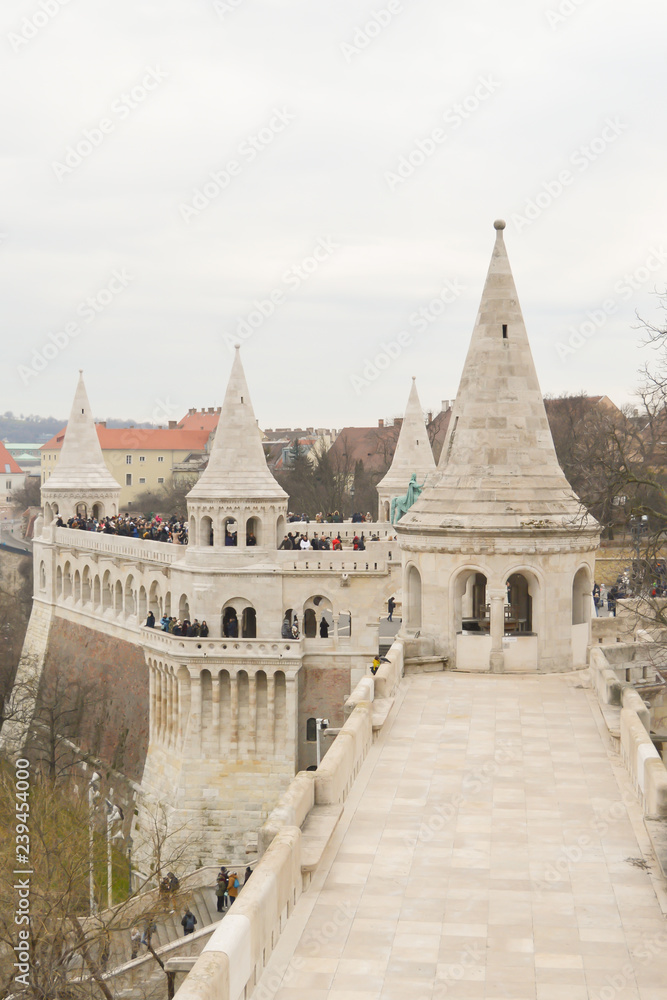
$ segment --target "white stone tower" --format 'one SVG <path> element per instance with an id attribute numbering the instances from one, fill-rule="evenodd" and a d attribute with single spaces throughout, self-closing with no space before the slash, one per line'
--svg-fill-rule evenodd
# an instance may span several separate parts
<path id="1" fill-rule="evenodd" d="M 288 496 L 268 470 L 241 360 L 238 344 L 227 389 L 207 468 L 188 495 L 190 547 L 200 549 L 212 548 L 238 551 L 249 547 L 274 550 L 284 535 Z"/>
<path id="2" fill-rule="evenodd" d="M 435 463 L 416 386 L 416 380 L 413 375 L 409 397 L 391 465 L 388 471 L 377 487 L 379 502 L 378 522 L 386 522 L 390 521 L 391 498 L 404 495 L 412 474 L 416 474 L 418 483 L 429 482 L 436 469 Z"/>
<path id="3" fill-rule="evenodd" d="M 44 524 L 49 525 L 58 514 L 64 521 L 77 514 L 99 518 L 117 515 L 121 488 L 106 466 L 94 422 L 81 370 L 61 451 L 54 471 L 41 489 L 44 511 Z"/>
<path id="4" fill-rule="evenodd" d="M 589 633 L 595 550 L 599 542 L 599 526 L 582 508 L 558 464 L 503 237 L 505 222 L 497 221 L 495 245 L 447 436 L 433 483 L 396 526 L 403 554 L 404 628 L 408 636 L 418 631 L 427 651 L 443 656 L 457 669 L 555 671 L 585 664 Z"/>

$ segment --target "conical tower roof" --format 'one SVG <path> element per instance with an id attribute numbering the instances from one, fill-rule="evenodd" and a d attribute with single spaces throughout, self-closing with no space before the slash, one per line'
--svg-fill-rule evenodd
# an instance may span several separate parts
<path id="1" fill-rule="evenodd" d="M 104 460 L 83 378 L 83 374 L 81 370 L 60 454 L 54 471 L 42 488 L 43 492 L 69 491 L 86 492 L 115 491 L 120 492 L 120 486 L 108 470 Z"/>
<path id="2" fill-rule="evenodd" d="M 423 483 L 427 476 L 435 472 L 436 467 L 431 446 L 425 424 L 416 385 L 416 380 L 413 376 L 409 397 L 391 465 L 385 476 L 378 484 L 378 492 L 396 491 L 397 495 L 406 491 L 411 475 L 415 472 L 419 485 Z"/>
<path id="3" fill-rule="evenodd" d="M 584 513 L 558 463 L 503 237 L 504 221 L 495 222 L 496 241 L 436 478 L 397 525 L 399 531 L 449 532 L 468 529 L 485 532 L 528 530 L 580 530 L 585 525 L 595 531 L 597 523 Z"/>
<path id="4" fill-rule="evenodd" d="M 243 499 L 287 500 L 287 495 L 277 482 L 267 467 L 258 426 L 255 417 L 240 356 L 239 346 L 237 345 L 228 385 L 207 467 L 198 481 L 188 495 L 188 500 Z"/>

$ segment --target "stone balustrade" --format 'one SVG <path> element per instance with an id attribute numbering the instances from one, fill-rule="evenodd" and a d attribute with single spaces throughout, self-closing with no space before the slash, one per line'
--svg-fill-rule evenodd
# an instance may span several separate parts
<path id="1" fill-rule="evenodd" d="M 169 543 L 138 539 L 130 537 L 64 528 L 54 528 L 54 540 L 57 545 L 71 549 L 102 554 L 114 558 L 123 556 L 138 561 L 156 562 L 162 565 L 169 565 L 184 558 L 187 547 Z"/>
<path id="2" fill-rule="evenodd" d="M 337 736 L 317 771 L 298 773 L 259 832 L 261 858 L 249 882 L 244 887 L 231 913 L 220 924 L 176 994 L 176 1000 L 239 1000 L 250 995 L 263 971 L 303 887 L 302 870 L 303 851 L 301 828 L 319 807 L 344 801 L 371 745 L 373 736 L 371 702 L 359 701 Z M 390 651 L 388 677 L 402 664 L 402 649 L 396 642 Z M 366 683 L 356 693 L 373 693 Z"/>
<path id="3" fill-rule="evenodd" d="M 592 647 L 590 661 L 591 678 L 602 705 L 617 706 L 620 711 L 620 753 L 642 805 L 645 817 L 667 820 L 667 770 L 650 736 L 650 713 L 637 691 L 628 683 L 620 681 L 606 659 L 603 648 Z"/>
<path id="4" fill-rule="evenodd" d="M 142 643 L 147 650 L 167 656 L 187 657 L 192 660 L 219 659 L 262 659 L 273 658 L 277 660 L 301 657 L 304 639 L 277 640 L 234 638 L 188 637 L 174 635 L 161 630 L 144 627 L 142 631 Z"/>

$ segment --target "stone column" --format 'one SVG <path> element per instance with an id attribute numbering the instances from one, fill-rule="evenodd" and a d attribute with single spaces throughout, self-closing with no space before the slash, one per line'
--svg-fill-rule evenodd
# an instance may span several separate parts
<path id="1" fill-rule="evenodd" d="M 504 672 L 504 655 L 502 645 L 502 641 L 504 633 L 504 606 L 507 594 L 506 588 L 498 589 L 487 588 L 487 595 L 490 605 L 490 624 L 491 648 L 489 665 L 491 672 Z"/>
<path id="2" fill-rule="evenodd" d="M 232 754 L 237 760 L 239 756 L 239 728 L 238 705 L 238 683 L 236 674 L 231 674 L 230 679 L 230 741 Z"/>
<path id="3" fill-rule="evenodd" d="M 190 745 L 193 755 L 201 756 L 202 705 L 202 699 L 201 678 L 198 668 L 193 668 L 190 672 L 191 681 L 190 686 L 191 701 L 190 702 L 190 728 L 189 726 L 191 741 Z"/>
<path id="4" fill-rule="evenodd" d="M 336 644 L 338 643 L 339 635 L 339 624 L 340 614 L 332 614 L 333 621 L 334 631 L 333 637 Z"/>
<path id="5" fill-rule="evenodd" d="M 212 709 L 211 713 L 212 729 L 212 745 L 218 752 L 220 748 L 221 716 L 220 683 L 220 676 L 219 671 L 212 674 Z"/>
<path id="6" fill-rule="evenodd" d="M 155 668 L 149 659 L 149 742 L 153 741 L 155 737 L 156 707 L 156 691 Z"/>
<path id="7" fill-rule="evenodd" d="M 274 731 L 275 725 L 275 675 L 272 673 L 267 673 L 267 739 L 269 746 L 269 753 L 273 753 L 275 746 L 275 735 Z"/>
<path id="8" fill-rule="evenodd" d="M 256 679 L 256 674 L 249 673 L 248 677 L 249 693 L 249 710 L 248 715 L 249 731 L 246 742 L 247 748 L 256 752 L 258 742 L 257 727 L 257 701 L 256 694 L 257 690 Z"/>

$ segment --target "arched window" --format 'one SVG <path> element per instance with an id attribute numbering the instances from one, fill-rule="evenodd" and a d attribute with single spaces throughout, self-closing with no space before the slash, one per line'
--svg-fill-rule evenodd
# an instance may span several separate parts
<path id="1" fill-rule="evenodd" d="M 422 620 L 422 587 L 420 574 L 416 566 L 410 565 L 408 569 L 407 576 L 408 608 L 408 627 L 412 629 L 417 629 L 421 628 Z"/>
<path id="2" fill-rule="evenodd" d="M 210 516 L 206 515 L 201 518 L 199 538 L 201 545 L 205 547 L 212 547 L 214 544 L 214 533 L 213 522 Z"/>
<path id="3" fill-rule="evenodd" d="M 102 587 L 102 607 L 104 611 L 112 608 L 112 585 L 110 572 L 108 570 L 104 573 Z"/>
<path id="4" fill-rule="evenodd" d="M 179 600 L 179 609 L 178 616 L 181 621 L 190 620 L 190 611 L 188 599 L 186 595 L 182 594 Z"/>
<path id="5" fill-rule="evenodd" d="M 141 585 L 139 590 L 138 601 L 138 609 L 137 611 L 140 624 L 143 624 L 147 616 L 147 596 L 145 587 Z"/>
<path id="6" fill-rule="evenodd" d="M 572 624 L 574 625 L 587 623 L 590 618 L 590 609 L 592 590 L 589 571 L 587 567 L 583 567 L 578 570 L 573 579 L 572 594 Z"/>
<path id="7" fill-rule="evenodd" d="M 232 517 L 227 517 L 224 521 L 224 546 L 237 546 L 238 542 L 238 528 L 237 521 Z"/>
<path id="8" fill-rule="evenodd" d="M 72 580 L 71 565 L 68 560 L 65 564 L 63 574 L 63 596 L 66 598 L 71 597 L 72 593 Z"/>
<path id="9" fill-rule="evenodd" d="M 46 589 L 46 577 L 45 566 L 44 561 L 40 563 L 39 579 L 40 583 L 39 582 L 40 590 L 43 591 Z"/>
<path id="10" fill-rule="evenodd" d="M 262 544 L 261 533 L 261 522 L 259 518 L 254 516 L 247 519 L 246 524 L 246 546 L 251 547 Z"/>
<path id="11" fill-rule="evenodd" d="M 63 575 L 62 568 L 58 565 L 56 576 L 56 588 L 57 596 L 61 597 L 63 593 Z"/>
<path id="12" fill-rule="evenodd" d="M 505 606 L 505 634 L 520 633 L 531 633 L 533 629 L 533 617 L 532 598 L 528 580 L 523 573 L 514 573 L 507 579 L 507 602 Z"/>
<path id="13" fill-rule="evenodd" d="M 315 638 L 317 634 L 317 615 L 313 608 L 307 608 L 304 613 L 303 624 L 303 633 L 306 638 Z"/>
<path id="14" fill-rule="evenodd" d="M 256 638 L 257 629 L 255 608 L 247 607 L 243 610 L 242 617 L 242 638 Z"/>
<path id="15" fill-rule="evenodd" d="M 221 633 L 223 637 L 232 638 L 237 638 L 239 634 L 239 627 L 238 618 L 236 610 L 233 606 L 228 606 L 223 609 L 221 627 Z"/>
<path id="16" fill-rule="evenodd" d="M 384 513 L 383 520 L 388 523 L 390 519 L 390 501 L 384 501 L 383 508 Z"/>
<path id="17" fill-rule="evenodd" d="M 91 578 L 89 566 L 85 566 L 83 571 L 82 580 L 82 601 L 85 603 L 90 603 L 92 595 Z"/>
<path id="18" fill-rule="evenodd" d="M 149 609 L 158 620 L 161 616 L 159 590 L 157 581 L 153 581 L 150 588 L 149 599 Z"/>
<path id="19" fill-rule="evenodd" d="M 303 618 L 303 635 L 307 638 L 328 638 L 330 633 L 333 637 L 333 609 L 331 601 L 322 595 L 315 595 L 307 600 L 304 605 Z M 321 625 L 324 618 L 325 626 Z M 349 629 L 345 634 L 349 635 Z"/>
<path id="20" fill-rule="evenodd" d="M 198 545 L 198 540 L 196 530 L 196 520 L 194 516 L 191 516 L 189 522 L 189 541 L 191 545 Z"/>
<path id="21" fill-rule="evenodd" d="M 92 517 L 99 521 L 104 518 L 104 504 L 98 501 L 93 505 L 92 510 Z"/>
<path id="22" fill-rule="evenodd" d="M 81 578 L 79 570 L 77 569 L 74 575 L 74 599 L 76 603 L 79 603 L 81 599 Z"/>
<path id="23" fill-rule="evenodd" d="M 456 631 L 465 634 L 488 634 L 490 627 L 490 610 L 487 597 L 487 578 L 485 574 L 472 569 L 460 571 L 455 581 L 453 591 Z"/>
<path id="24" fill-rule="evenodd" d="M 115 584 L 114 595 L 114 610 L 118 615 L 122 614 L 123 608 L 123 586 L 120 580 L 117 580 Z"/>
<path id="25" fill-rule="evenodd" d="M 134 616 L 136 612 L 134 589 L 134 579 L 132 573 L 126 578 L 125 585 L 125 591 L 124 608 L 126 616 Z"/>
<path id="26" fill-rule="evenodd" d="M 97 574 L 94 579 L 93 588 L 93 603 L 95 607 L 99 607 L 101 600 L 101 591 L 100 578 Z"/>
<path id="27" fill-rule="evenodd" d="M 82 518 L 87 518 L 88 514 L 88 509 L 86 503 L 82 501 L 76 503 L 75 512 L 76 516 Z"/>

